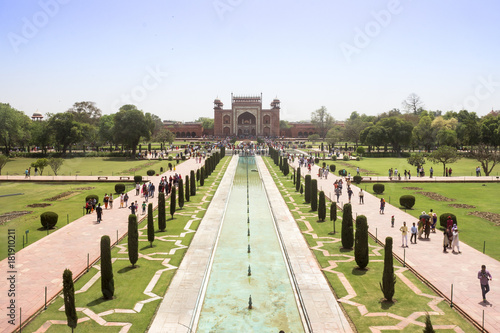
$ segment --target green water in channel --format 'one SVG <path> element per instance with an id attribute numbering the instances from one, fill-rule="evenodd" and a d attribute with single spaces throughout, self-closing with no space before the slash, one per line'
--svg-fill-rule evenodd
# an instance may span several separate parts
<path id="1" fill-rule="evenodd" d="M 277 333 L 281 330 L 287 333 L 304 332 L 299 312 L 275 228 L 265 192 L 258 173 L 251 171 L 257 169 L 254 157 L 239 157 L 239 160 L 222 227 L 210 274 L 206 293 L 198 321 L 197 332 L 270 332 Z M 252 298 L 252 310 L 248 309 L 250 294 Z M 248 276 L 248 265 L 251 265 L 251 276 Z M 252 249 L 248 254 L 248 243 Z M 249 217 L 251 223 L 246 223 Z"/>

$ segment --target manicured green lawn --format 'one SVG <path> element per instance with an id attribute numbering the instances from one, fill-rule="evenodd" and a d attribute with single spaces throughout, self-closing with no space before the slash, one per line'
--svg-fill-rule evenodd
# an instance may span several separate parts
<path id="1" fill-rule="evenodd" d="M 404 178 L 404 170 L 411 170 L 412 178 L 417 176 L 416 168 L 407 163 L 407 158 L 363 158 L 359 161 L 352 160 L 348 161 L 339 160 L 335 161 L 327 160 L 321 162 L 326 162 L 328 165 L 335 164 L 337 169 L 336 174 L 341 169 L 346 169 L 352 176 L 356 175 L 356 168 L 359 166 L 362 175 L 375 176 L 388 176 L 388 172 L 389 168 L 398 169 L 398 170 Z M 475 168 L 480 165 L 478 161 L 473 159 L 463 158 L 455 163 L 447 165 L 447 167 L 451 167 L 453 171 L 452 176 L 475 176 Z M 433 167 L 435 176 L 443 176 L 443 165 L 434 163 L 427 161 L 424 165 L 425 173 L 426 177 L 429 178 L 429 169 Z M 498 176 L 500 172 L 500 166 L 496 166 L 490 176 Z"/>
<path id="2" fill-rule="evenodd" d="M 330 261 L 334 261 L 337 265 L 332 272 L 324 271 L 327 278 L 338 298 L 346 297 L 348 293 L 339 276 L 344 276 L 357 295 L 350 300 L 363 305 L 365 305 L 369 313 L 381 313 L 380 317 L 361 315 L 358 307 L 345 303 L 341 303 L 359 332 L 371 332 L 369 327 L 395 325 L 401 321 L 381 314 L 389 312 L 405 318 L 414 312 L 426 311 L 430 312 L 434 311 L 429 305 L 431 298 L 415 293 L 398 275 L 395 287 L 395 304 L 388 304 L 379 302 L 383 297 L 379 284 L 382 278 L 384 250 L 370 239 L 369 243 L 371 252 L 370 262 L 366 271 L 357 270 L 356 262 L 352 259 L 355 251 L 342 249 L 340 241 L 334 242 L 330 237 L 340 238 L 342 212 L 338 212 L 339 218 L 336 223 L 336 234 L 331 236 L 332 222 L 318 222 L 317 212 L 310 212 L 310 205 L 304 203 L 303 195 L 295 192 L 295 188 L 290 177 L 284 177 L 278 167 L 274 165 L 270 158 L 265 158 L 266 163 L 285 200 L 301 230 L 308 230 L 303 217 L 308 221 L 318 238 L 314 238 L 308 234 L 304 235 L 310 247 L 319 246 L 318 242 L 323 242 L 322 250 L 328 250 L 328 256 L 318 250 L 313 251 L 322 268 L 327 268 L 331 266 Z M 466 332 L 477 332 L 470 324 L 444 302 L 440 302 L 438 306 L 444 315 L 431 315 L 433 325 L 456 325 Z M 433 292 L 408 271 L 403 271 L 403 275 L 424 294 L 436 296 Z M 410 324 L 402 331 L 407 332 L 422 332 L 423 328 L 414 324 Z M 395 274 L 401 267 L 398 262 L 394 260 Z M 426 318 L 422 316 L 416 319 L 424 324 Z M 327 217 L 331 203 L 327 202 Z M 453 332 L 453 330 L 439 330 L 439 332 Z"/>
<path id="3" fill-rule="evenodd" d="M 84 211 L 85 197 L 90 194 L 97 194 L 101 200 L 106 193 L 115 193 L 114 189 L 115 183 L 36 183 L 14 182 L 0 182 L 0 191 L 1 195 L 23 193 L 20 195 L 10 196 L 1 198 L 0 215 L 6 214 L 12 212 L 27 211 L 31 213 L 18 217 L 0 225 L 0 234 L 6 235 L 8 229 L 15 229 L 17 237 L 16 248 L 19 251 L 23 245 L 22 240 L 26 230 L 29 230 L 28 236 L 29 244 L 33 243 L 47 235 L 47 230 L 43 229 L 40 220 L 40 214 L 47 211 L 52 211 L 58 214 L 59 218 L 56 227 L 58 229 L 62 228 L 68 223 L 70 223 L 84 215 Z M 50 204 L 46 207 L 28 207 L 28 205 L 39 205 L 41 204 Z M 0 260 L 6 258 L 6 254 L 4 250 L 0 254 Z M 126 184 L 126 191 L 130 190 L 134 184 Z M 68 195 L 57 199 L 55 197 L 64 193 Z M 2 238 L 0 242 L 2 247 L 6 239 Z M 49 229 L 49 233 L 55 231 Z"/>
<path id="4" fill-rule="evenodd" d="M 107 175 L 133 175 L 137 174 L 145 176 L 147 170 L 152 169 L 159 173 L 161 167 L 167 170 L 169 161 L 165 160 L 161 161 L 155 160 L 132 160 L 121 157 L 92 157 L 82 158 L 79 157 L 75 158 L 66 158 L 58 174 L 61 176 L 73 176 L 77 175 L 84 176 L 96 175 L 94 176 Z M 24 175 L 25 170 L 30 167 L 31 163 L 36 161 L 36 158 L 12 158 L 5 166 L 2 170 L 2 175 Z M 53 172 L 49 165 L 44 170 L 43 175 L 53 175 Z M 31 168 L 31 176 L 34 177 L 34 168 Z"/>
<path id="5" fill-rule="evenodd" d="M 429 212 L 432 208 L 438 216 L 444 213 L 452 213 L 456 215 L 460 233 L 460 241 L 465 243 L 482 252 L 484 243 L 486 241 L 486 249 L 485 253 L 495 259 L 500 261 L 500 248 L 495 244 L 500 236 L 500 226 L 482 218 L 472 215 L 468 215 L 468 213 L 477 211 L 482 212 L 488 212 L 500 214 L 500 206 L 498 196 L 500 192 L 500 183 L 450 183 L 413 183 L 407 184 L 389 183 L 385 183 L 385 191 L 383 195 L 394 205 L 399 207 L 399 197 L 406 194 L 414 195 L 417 200 L 413 209 L 406 211 L 417 219 L 422 211 Z M 438 193 L 450 199 L 455 199 L 451 202 L 434 200 L 418 192 L 431 192 Z M 465 204 L 473 206 L 475 208 L 456 208 L 449 206 L 455 204 Z M 361 185 L 362 188 L 367 190 L 374 195 L 371 184 Z M 417 187 L 423 190 L 417 190 L 403 189 L 406 187 Z"/>
<path id="6" fill-rule="evenodd" d="M 136 268 L 132 268 L 126 251 L 128 240 L 126 236 L 119 244 L 112 249 L 112 258 L 117 258 L 113 265 L 115 292 L 115 299 L 107 301 L 102 299 L 101 288 L 99 279 L 85 292 L 76 294 L 76 307 L 85 307 L 98 314 L 112 309 L 133 309 L 137 302 L 152 298 L 143 292 L 157 271 L 168 267 L 162 264 L 163 260 L 148 260 L 143 257 L 138 260 Z M 188 233 L 180 239 L 180 234 L 185 231 L 186 222 L 195 219 L 189 229 L 197 230 L 200 222 L 204 215 L 209 203 L 200 201 L 206 194 L 206 200 L 211 200 L 219 184 L 230 157 L 226 157 L 221 160 L 214 173 L 205 180 L 205 186 L 197 188 L 197 194 L 184 204 L 183 209 L 177 209 L 173 220 L 168 217 L 170 199 L 167 202 L 167 228 L 165 232 L 156 231 L 152 249 L 147 241 L 147 229 L 140 230 L 146 225 L 146 218 L 139 226 L 140 239 L 139 252 L 152 258 L 169 259 L 168 264 L 178 267 L 182 260 L 188 248 L 180 248 L 169 240 L 182 241 L 182 245 L 189 246 L 195 233 Z M 161 299 L 158 299 L 145 304 L 140 312 L 132 313 L 111 313 L 101 317 L 107 322 L 127 322 L 133 324 L 128 332 L 145 332 L 152 319 Z M 23 331 L 34 332 L 50 319 L 66 320 L 64 312 L 59 310 L 63 304 L 62 297 L 57 297 L 53 303 L 33 320 Z M 77 324 L 76 332 L 118 332 L 122 327 L 102 326 L 91 320 Z M 176 271 L 174 268 L 162 273 L 152 292 L 159 296 L 164 295 Z M 99 271 L 93 267 L 89 273 L 84 274 L 75 284 L 75 291 L 79 290 Z M 52 325 L 47 332 L 68 332 L 69 328 L 65 325 Z M 157 229 L 157 210 L 154 214 L 155 229 Z M 168 254 L 169 250 L 178 247 L 174 254 Z M 86 316 L 81 312 L 76 312 L 80 319 Z M 215 185 L 210 189 L 211 184 Z"/>

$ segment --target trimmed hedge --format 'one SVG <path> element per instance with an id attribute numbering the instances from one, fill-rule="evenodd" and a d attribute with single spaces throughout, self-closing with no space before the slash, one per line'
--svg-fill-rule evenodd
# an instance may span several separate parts
<path id="1" fill-rule="evenodd" d="M 456 215 L 455 215 L 451 213 L 444 213 L 440 215 L 439 218 L 440 225 L 441 227 L 446 229 L 448 216 L 450 216 L 453 221 L 453 224 L 457 224 L 458 226 Z"/>
<path id="2" fill-rule="evenodd" d="M 142 181 L 142 176 L 140 175 L 135 175 L 134 178 L 134 183 L 141 183 Z"/>
<path id="3" fill-rule="evenodd" d="M 58 214 L 54 212 L 52 212 L 48 211 L 50 212 L 45 212 L 40 215 L 41 225 L 42 223 L 43 228 L 47 229 L 51 229 L 54 228 L 57 223 L 58 219 Z"/>
<path id="4" fill-rule="evenodd" d="M 336 165 L 335 164 L 331 164 L 330 166 L 330 170 L 331 172 L 335 172 L 336 170 Z"/>
<path id="5" fill-rule="evenodd" d="M 155 174 L 155 170 L 149 169 L 151 170 L 147 170 L 147 172 L 146 172 L 148 176 L 154 176 Z"/>
<path id="6" fill-rule="evenodd" d="M 357 184 L 360 184 L 362 180 L 362 177 L 358 175 L 357 175 L 353 177 L 353 181 Z"/>
<path id="7" fill-rule="evenodd" d="M 115 187 L 115 193 L 116 193 L 120 194 L 125 192 L 125 184 L 121 184 L 123 183 L 119 184 L 116 184 Z"/>
<path id="8" fill-rule="evenodd" d="M 385 190 L 385 185 L 383 184 L 375 184 L 374 183 L 373 188 L 374 193 L 378 194 L 382 194 Z"/>
<path id="9" fill-rule="evenodd" d="M 411 195 L 404 195 L 400 197 L 399 200 L 401 206 L 407 209 L 412 209 L 415 204 L 415 196 Z"/>
<path id="10" fill-rule="evenodd" d="M 90 194 L 86 196 L 85 201 L 86 202 L 90 201 L 88 200 L 91 199 L 96 199 L 96 203 L 99 203 L 99 196 L 94 194 Z"/>

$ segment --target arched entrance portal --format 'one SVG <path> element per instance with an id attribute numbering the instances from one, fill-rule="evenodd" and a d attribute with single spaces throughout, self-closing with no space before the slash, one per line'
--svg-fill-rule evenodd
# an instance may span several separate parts
<path id="1" fill-rule="evenodd" d="M 243 136 L 251 136 L 249 135 L 255 136 L 256 134 L 256 118 L 252 113 L 248 112 L 244 112 L 238 117 L 237 122 L 237 131 L 238 135 Z"/>

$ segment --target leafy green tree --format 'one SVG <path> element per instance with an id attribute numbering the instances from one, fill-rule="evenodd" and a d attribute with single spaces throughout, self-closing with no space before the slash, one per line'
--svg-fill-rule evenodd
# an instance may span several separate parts
<path id="1" fill-rule="evenodd" d="M 360 269 L 365 269 L 369 262 L 368 232 L 368 228 L 366 216 L 362 215 L 358 215 L 356 219 L 355 245 L 354 247 L 355 255 L 355 260 L 357 264 Z"/>
<path id="2" fill-rule="evenodd" d="M 166 207 L 165 200 L 165 194 L 161 191 L 158 196 L 158 229 L 163 232 L 166 228 L 166 214 L 165 205 Z"/>
<path id="3" fill-rule="evenodd" d="M 496 151 L 490 150 L 485 144 L 481 144 L 474 148 L 471 152 L 471 157 L 475 159 L 480 163 L 483 170 L 486 176 L 489 176 L 496 164 L 500 162 L 500 154 Z"/>
<path id="4" fill-rule="evenodd" d="M 343 249 L 352 249 L 354 241 L 353 227 L 352 210 L 352 205 L 348 203 L 343 206 L 342 230 L 341 239 Z"/>
<path id="5" fill-rule="evenodd" d="M 426 151 L 430 151 L 432 146 L 435 144 L 436 137 L 433 128 L 431 127 L 432 123 L 432 118 L 429 116 L 424 116 L 420 118 L 418 125 L 413 128 L 412 133 L 412 139 L 411 137 L 412 143 L 416 146 L 421 146 L 425 147 Z"/>
<path id="6" fill-rule="evenodd" d="M 51 115 L 48 121 L 49 123 L 49 127 L 54 134 L 54 138 L 58 145 L 62 146 L 62 153 L 65 154 L 68 149 L 72 145 L 80 142 L 84 138 L 85 130 L 83 125 L 74 119 L 74 114 L 69 112 L 60 113 Z"/>
<path id="7" fill-rule="evenodd" d="M 436 135 L 437 144 L 440 146 L 445 145 L 450 146 L 454 146 L 458 143 L 457 134 L 455 130 L 442 128 L 444 129 L 439 130 Z"/>
<path id="8" fill-rule="evenodd" d="M 148 240 L 150 243 L 150 247 L 153 247 L 153 242 L 155 238 L 154 226 L 153 209 L 153 204 L 149 202 L 148 207 L 147 234 Z M 164 206 L 164 197 L 163 192 L 160 192 L 159 196 L 163 194 L 163 208 Z M 160 204 L 160 198 L 159 200 L 159 206 Z M 162 211 L 165 211 L 164 207 Z"/>
<path id="9" fill-rule="evenodd" d="M 195 174 L 194 170 L 191 170 L 190 173 L 190 180 L 191 178 L 190 187 L 190 194 L 191 196 L 195 196 L 196 194 L 196 189 Z"/>
<path id="10" fill-rule="evenodd" d="M 297 167 L 296 177 L 296 181 L 295 185 L 296 187 L 296 191 L 299 191 L 301 186 L 301 171 L 300 167 Z"/>
<path id="11" fill-rule="evenodd" d="M 86 123 L 92 125 L 97 125 L 102 114 L 102 112 L 95 104 L 95 102 L 87 101 L 78 102 L 74 103 L 72 107 L 66 112 L 72 113 L 76 122 L 82 123 Z"/>
<path id="12" fill-rule="evenodd" d="M 34 167 L 38 168 L 40 175 L 43 175 L 43 172 L 46 166 L 47 167 L 49 164 L 49 160 L 45 158 L 43 158 L 36 160 L 37 161 L 31 163 L 31 167 L 36 168 Z"/>
<path id="13" fill-rule="evenodd" d="M 149 140 L 151 132 L 151 127 L 142 111 L 137 109 L 135 105 L 125 105 L 120 108 L 120 111 L 115 114 L 114 119 L 113 136 L 116 143 L 122 144 L 132 150 L 132 156 L 136 157 L 136 149 L 142 136 L 145 140 Z"/>
<path id="14" fill-rule="evenodd" d="M 170 144 L 172 144 L 173 141 L 175 141 L 175 134 L 171 132 L 171 131 L 164 128 L 162 128 L 158 130 L 158 132 L 154 135 L 153 140 L 156 142 L 160 142 L 164 144 L 166 142 Z"/>
<path id="15" fill-rule="evenodd" d="M 110 240 L 109 236 L 106 235 L 101 237 L 100 249 L 101 251 L 101 289 L 104 299 L 112 299 L 114 294 L 114 281 L 113 274 L 111 257 Z"/>
<path id="16" fill-rule="evenodd" d="M 64 163 L 64 159 L 60 158 L 49 158 L 47 161 L 48 165 L 49 165 L 56 176 L 60 168 L 63 164 Z"/>
<path id="17" fill-rule="evenodd" d="M 381 126 L 385 131 L 388 142 L 386 143 L 390 143 L 396 153 L 400 156 L 402 146 L 406 146 L 410 143 L 413 127 L 412 123 L 403 119 L 395 117 L 390 117 L 380 120 L 377 124 L 377 126 Z"/>
<path id="18" fill-rule="evenodd" d="M 0 103 L 0 145 L 4 147 L 4 155 L 9 156 L 11 149 L 18 145 L 24 146 L 24 142 L 28 142 L 30 132 L 29 129 L 31 119 L 23 113 L 13 108 L 8 104 L 4 103 Z"/>
<path id="19" fill-rule="evenodd" d="M 320 139 L 320 135 L 316 133 L 314 134 L 312 134 L 308 136 L 308 140 L 312 141 L 313 143 Z"/>
<path id="20" fill-rule="evenodd" d="M 172 186 L 170 201 L 170 211 L 171 219 L 173 219 L 175 211 L 176 211 L 176 187 L 174 186 Z"/>
<path id="21" fill-rule="evenodd" d="M 39 147 L 45 155 L 46 153 L 48 148 L 54 140 L 53 134 L 49 126 L 49 121 L 32 121 L 30 125 L 30 143 L 35 146 Z"/>
<path id="22" fill-rule="evenodd" d="M 138 233 L 137 218 L 135 214 L 130 214 L 128 218 L 128 252 L 129 260 L 133 268 L 135 268 L 135 264 L 138 259 L 138 240 L 139 236 Z"/>
<path id="23" fill-rule="evenodd" d="M 346 141 L 355 142 L 356 148 L 360 140 L 360 134 L 365 128 L 369 126 L 369 123 L 363 120 L 363 119 L 356 111 L 352 112 L 350 117 L 345 123 L 344 131 L 338 130 L 339 134 L 343 135 L 343 136 Z M 327 134 L 327 138 L 330 136 Z M 333 144 L 330 141 L 329 144 Z M 338 142 L 339 140 L 335 141 Z"/>
<path id="24" fill-rule="evenodd" d="M 329 114 L 326 107 L 325 106 L 321 106 L 321 108 L 311 113 L 311 121 L 315 126 L 318 133 L 321 138 L 324 139 L 329 129 L 333 126 L 334 122 L 334 118 Z"/>
<path id="25" fill-rule="evenodd" d="M 306 175 L 305 178 L 305 193 L 304 197 L 305 203 L 311 204 L 311 175 Z"/>
<path id="26" fill-rule="evenodd" d="M 190 198 L 190 179 L 188 175 L 186 175 L 185 178 L 185 183 L 186 181 L 185 188 L 185 201 L 188 202 L 189 202 Z"/>
<path id="27" fill-rule="evenodd" d="M 429 160 L 435 163 L 442 163 L 443 165 L 443 177 L 445 174 L 446 165 L 454 163 L 460 159 L 460 157 L 457 152 L 456 148 L 448 146 L 441 146 L 435 151 L 431 153 L 428 157 Z"/>
<path id="28" fill-rule="evenodd" d="M 481 142 L 487 145 L 492 146 L 496 148 L 500 145 L 500 115 L 495 116 L 493 115 L 488 115 L 483 117 L 481 121 L 480 134 L 481 132 Z"/>
<path id="29" fill-rule="evenodd" d="M 212 118 L 204 117 L 200 117 L 194 122 L 201 122 L 202 124 L 202 128 L 205 130 L 212 130 L 214 127 L 214 119 Z"/>
<path id="30" fill-rule="evenodd" d="M 311 204 L 311 210 L 313 211 L 317 211 L 318 207 L 318 196 L 317 179 L 312 179 L 311 182 L 311 192 L 310 196 Z"/>
<path id="31" fill-rule="evenodd" d="M 74 285 L 71 270 L 65 269 L 63 276 L 63 292 L 65 312 L 67 320 L 67 325 L 72 328 L 72 332 L 77 326 L 78 317 L 76 312 L 75 301 Z"/>
<path id="32" fill-rule="evenodd" d="M 377 125 L 370 125 L 361 132 L 360 137 L 361 142 L 368 145 L 373 146 L 379 146 L 384 145 L 388 142 L 388 138 L 386 133 L 386 129 L 381 126 Z"/>
<path id="33" fill-rule="evenodd" d="M 114 143 L 113 129 L 114 125 L 114 114 L 110 115 L 104 115 L 100 117 L 98 124 L 98 142 L 100 146 L 104 146 L 105 144 L 109 144 L 111 148 L 112 143 Z"/>
<path id="34" fill-rule="evenodd" d="M 423 166 L 426 162 L 425 158 L 425 154 L 421 153 L 416 153 L 414 154 L 413 154 L 409 157 L 407 159 L 408 164 L 417 167 Z"/>
<path id="35" fill-rule="evenodd" d="M 9 157 L 5 155 L 0 155 L 0 174 L 1 176 L 1 171 L 2 169 L 6 164 L 9 160 Z"/>
<path id="36" fill-rule="evenodd" d="M 458 121 L 457 127 L 456 129 L 457 137 L 459 140 L 459 144 L 464 145 L 474 145 L 479 143 L 481 138 L 480 125 L 480 120 L 475 112 L 469 112 L 466 110 L 462 110 L 457 113 L 456 117 Z"/>
<path id="37" fill-rule="evenodd" d="M 393 298 L 395 290 L 396 278 L 395 273 L 394 275 L 393 256 L 392 249 L 393 245 L 393 241 L 392 237 L 386 237 L 385 244 L 384 263 L 384 267 L 382 281 L 380 284 L 381 290 L 387 302 L 393 302 Z"/>
<path id="38" fill-rule="evenodd" d="M 319 221 L 324 222 L 326 218 L 326 203 L 324 190 L 319 192 L 318 212 L 318 217 Z"/>

